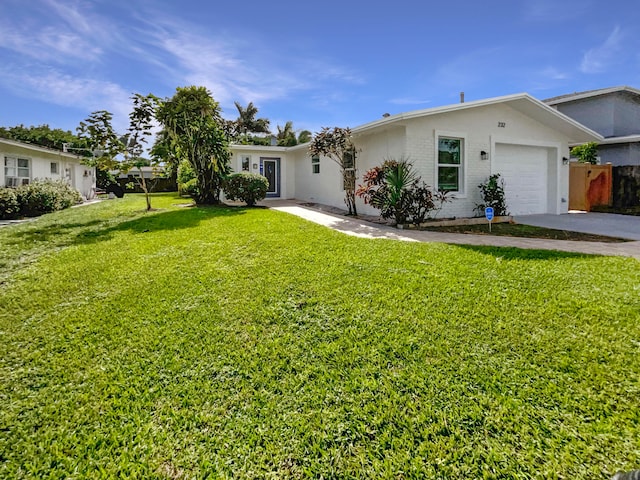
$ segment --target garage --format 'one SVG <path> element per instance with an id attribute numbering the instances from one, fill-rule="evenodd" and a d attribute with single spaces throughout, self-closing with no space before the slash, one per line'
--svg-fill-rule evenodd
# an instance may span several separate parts
<path id="1" fill-rule="evenodd" d="M 505 183 L 505 193 L 507 208 L 511 215 L 521 215 L 547 213 L 556 213 L 550 211 L 548 207 L 549 187 L 549 171 L 549 153 L 547 148 L 534 146 L 506 144 L 496 144 L 494 159 L 491 172 L 500 174 Z"/>

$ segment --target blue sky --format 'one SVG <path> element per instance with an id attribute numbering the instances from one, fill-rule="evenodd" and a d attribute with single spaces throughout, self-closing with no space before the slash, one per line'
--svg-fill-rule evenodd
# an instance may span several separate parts
<path id="1" fill-rule="evenodd" d="M 105 109 L 114 113 L 114 124 L 121 133 L 126 129 L 131 96 L 133 92 L 170 98 L 177 86 L 205 85 L 221 105 L 226 118 L 238 117 L 233 101 L 256 104 L 260 117 L 270 118 L 273 129 L 291 119 L 295 128 L 317 131 L 323 126 L 356 126 L 379 118 L 384 112 L 395 113 L 456 103 L 462 90 L 468 101 L 524 91 L 542 99 L 570 92 L 620 85 L 640 86 L 640 10 L 637 0 L 511 0 L 431 2 L 427 0 L 364 1 L 354 0 L 243 2 L 200 0 L 0 0 L 0 126 L 48 124 L 52 127 L 72 130 L 94 110 Z"/>

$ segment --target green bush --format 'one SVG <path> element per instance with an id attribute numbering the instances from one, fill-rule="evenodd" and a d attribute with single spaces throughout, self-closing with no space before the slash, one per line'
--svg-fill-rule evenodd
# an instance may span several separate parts
<path id="1" fill-rule="evenodd" d="M 82 202 L 82 198 L 78 192 L 63 181 L 43 180 L 38 180 L 29 184 L 20 186 L 16 190 L 17 199 L 20 206 L 20 215 L 30 217 L 68 208 L 73 205 Z"/>
<path id="2" fill-rule="evenodd" d="M 20 205 L 17 196 L 15 188 L 0 188 L 0 219 L 5 220 L 18 218 L 20 215 Z"/>
<path id="3" fill-rule="evenodd" d="M 580 163 L 598 164 L 597 152 L 598 154 L 598 144 L 595 142 L 590 142 L 571 148 L 571 154 L 576 157 Z"/>
<path id="4" fill-rule="evenodd" d="M 488 178 L 486 182 L 478 185 L 484 203 L 477 204 L 474 210 L 483 215 L 487 207 L 493 207 L 495 216 L 505 216 L 509 215 L 506 204 L 504 186 L 504 179 L 500 179 L 500 174 L 493 174 Z"/>
<path id="5" fill-rule="evenodd" d="M 446 192 L 433 192 L 427 184 L 414 172 L 412 164 L 405 159 L 397 161 L 393 159 L 386 159 L 381 166 L 374 167 L 366 172 L 363 177 L 364 185 L 360 185 L 356 193 L 368 204 L 381 211 L 381 217 L 385 219 L 394 219 L 397 226 L 408 222 L 419 225 L 433 214 L 434 219 L 444 204 L 450 200 Z"/>
<path id="6" fill-rule="evenodd" d="M 256 202 L 265 198 L 268 190 L 268 180 L 264 176 L 253 173 L 243 172 L 231 175 L 226 179 L 223 188 L 226 197 L 230 200 L 240 200 L 244 202 L 249 206 L 253 206 Z"/>
<path id="7" fill-rule="evenodd" d="M 197 177 L 190 162 L 184 159 L 179 165 L 177 171 L 177 181 L 179 193 L 182 195 L 187 195 L 194 198 L 198 195 L 198 186 Z"/>

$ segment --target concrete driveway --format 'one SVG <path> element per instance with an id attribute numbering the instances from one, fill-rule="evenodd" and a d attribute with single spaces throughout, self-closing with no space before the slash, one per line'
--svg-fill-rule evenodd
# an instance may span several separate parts
<path id="1" fill-rule="evenodd" d="M 518 216 L 514 217 L 514 221 L 521 224 L 600 235 L 622 238 L 632 240 L 640 240 L 640 216 L 621 215 L 604 213 L 586 212 L 578 212 L 560 215 L 545 214 Z"/>

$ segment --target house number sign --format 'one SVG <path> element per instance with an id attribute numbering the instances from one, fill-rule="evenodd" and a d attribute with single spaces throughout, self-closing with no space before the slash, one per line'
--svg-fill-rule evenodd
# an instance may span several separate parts
<path id="1" fill-rule="evenodd" d="M 503 128 L 507 127 L 506 126 L 506 122 L 498 122 L 498 127 Z"/>

